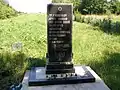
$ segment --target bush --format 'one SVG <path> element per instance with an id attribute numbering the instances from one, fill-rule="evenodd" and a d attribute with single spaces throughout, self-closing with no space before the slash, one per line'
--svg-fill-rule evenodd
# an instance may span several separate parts
<path id="1" fill-rule="evenodd" d="M 85 16 L 77 13 L 76 15 L 75 13 L 75 21 L 83 23 L 86 23 L 91 25 L 100 27 L 100 28 L 106 32 L 113 33 L 120 33 L 120 29 L 119 31 L 120 26 L 120 22 L 116 22 L 112 21 L 113 20 L 109 17 L 105 18 L 101 18 L 92 16 L 87 15 L 89 16 Z"/>
<path id="2" fill-rule="evenodd" d="M 2 50 L 0 54 L 0 90 L 10 90 L 7 88 L 11 88 L 9 87 L 14 84 L 18 84 L 21 83 L 22 79 L 23 79 L 24 73 L 26 70 L 27 69 L 31 69 L 31 67 L 34 67 L 45 66 L 46 62 L 45 63 L 46 58 L 44 58 L 44 57 L 40 59 L 41 58 L 35 58 L 26 56 L 22 51 L 17 51 L 13 52 L 7 51 Z"/>
<path id="3" fill-rule="evenodd" d="M 2 1 L 4 0 L 0 0 L 0 19 L 4 19 L 9 18 L 13 16 L 17 16 L 17 12 L 9 6 Z"/>
<path id="4" fill-rule="evenodd" d="M 81 20 L 81 14 L 77 13 L 74 14 L 75 18 L 75 21 L 79 22 L 83 22 Z"/>
<path id="5" fill-rule="evenodd" d="M 21 52 L 12 53 L 8 52 L 3 52 L 5 53 L 0 53 L 0 90 L 8 90 L 8 89 L 11 85 L 15 83 L 19 83 L 22 79 L 24 77 L 22 77 L 26 67 L 27 62 L 25 61 L 27 60 L 25 54 Z"/>

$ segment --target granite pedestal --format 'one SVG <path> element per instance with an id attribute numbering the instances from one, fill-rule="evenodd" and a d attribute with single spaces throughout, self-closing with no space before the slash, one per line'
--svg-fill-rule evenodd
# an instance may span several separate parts
<path id="1" fill-rule="evenodd" d="M 48 79 L 46 77 L 46 72 L 45 74 L 46 69 L 43 67 L 32 68 L 29 75 L 29 83 L 28 81 L 29 86 L 37 86 L 50 85 L 65 84 L 71 84 L 82 83 L 95 82 L 95 78 L 94 77 L 90 72 L 85 66 L 80 66 L 80 67 L 78 66 L 73 67 L 75 68 L 75 73 L 71 74 L 72 73 L 68 74 L 70 73 L 65 74 L 67 73 L 63 74 L 56 74 L 57 75 L 59 75 L 55 77 L 55 75 L 55 74 L 53 74 L 53 78 L 51 79 L 52 78 Z M 62 75 L 62 77 L 60 76 Z M 56 78 L 57 77 L 59 78 Z"/>
<path id="2" fill-rule="evenodd" d="M 86 67 L 89 72 L 90 70 L 90 72 L 95 78 L 95 82 L 91 83 L 92 82 L 88 83 L 84 83 L 72 84 L 56 85 L 52 85 L 38 86 L 29 86 L 29 83 L 28 83 L 30 71 L 29 70 L 27 71 L 26 72 L 22 82 L 23 86 L 21 90 L 110 90 L 107 86 L 101 79 L 90 67 L 86 66 L 84 67 Z M 41 73 L 41 76 L 37 74 L 39 76 L 36 76 L 38 79 L 42 77 L 43 79 L 44 74 L 42 75 Z M 36 69 L 38 74 L 39 72 L 40 74 L 39 68 Z M 77 67 L 81 68 L 81 66 L 79 66 Z M 75 71 L 79 73 L 79 69 L 78 71 Z"/>

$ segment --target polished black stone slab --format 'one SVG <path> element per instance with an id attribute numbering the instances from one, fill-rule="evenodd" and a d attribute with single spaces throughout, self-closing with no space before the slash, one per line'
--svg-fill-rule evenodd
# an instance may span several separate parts
<path id="1" fill-rule="evenodd" d="M 47 9 L 47 38 L 48 58 L 49 58 L 48 61 L 51 62 L 68 62 L 70 61 L 71 63 L 72 57 L 72 16 L 73 14 L 72 9 L 72 5 L 65 4 L 61 5 L 63 4 L 48 4 Z"/>
<path id="2" fill-rule="evenodd" d="M 70 73 L 74 73 L 75 71 L 75 69 L 73 68 L 69 68 L 71 69 L 48 69 L 46 70 L 46 74 L 59 74 Z"/>
<path id="3" fill-rule="evenodd" d="M 75 74 L 76 72 L 77 76 L 67 78 L 53 79 L 46 79 L 45 68 L 43 67 L 39 67 L 38 71 L 36 71 L 36 68 L 32 68 L 30 72 L 28 84 L 30 85 L 28 86 L 36 86 L 51 85 L 65 84 L 69 84 L 84 83 L 90 83 L 95 82 L 95 78 L 94 77 L 90 72 L 85 66 L 75 66 Z M 86 73 L 84 75 L 80 73 L 84 71 Z M 36 73 L 39 71 L 40 71 L 40 73 Z M 40 75 L 35 75 L 38 74 Z"/>
<path id="4" fill-rule="evenodd" d="M 67 73 L 73 73 L 75 72 L 72 62 L 72 56 L 73 58 L 72 49 L 72 21 L 73 23 L 72 18 L 73 13 L 72 8 L 73 10 L 72 5 L 73 4 L 55 4 L 51 3 L 53 4 L 48 4 L 47 7 L 47 53 L 46 58 L 47 56 L 46 70 L 46 74 L 56 74 L 60 73 L 58 74 Z M 62 64 L 64 63 L 67 62 L 72 63 L 70 64 Z M 57 62 L 58 64 L 54 63 Z"/>
<path id="5" fill-rule="evenodd" d="M 68 64 L 64 63 L 62 64 L 48 64 L 46 68 L 47 69 L 68 69 L 73 68 L 73 64 L 72 63 Z"/>

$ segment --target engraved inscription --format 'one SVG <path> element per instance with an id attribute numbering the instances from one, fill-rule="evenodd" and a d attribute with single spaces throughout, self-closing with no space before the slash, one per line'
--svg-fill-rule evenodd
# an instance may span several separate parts
<path id="1" fill-rule="evenodd" d="M 72 6 L 70 5 L 53 5 L 49 4 L 47 8 L 49 9 L 47 9 L 48 11 L 47 15 L 48 23 L 47 27 L 48 31 L 47 29 L 48 41 L 48 48 L 49 60 L 52 62 L 64 62 L 71 61 L 72 45 L 72 34 L 71 36 L 72 32 Z"/>

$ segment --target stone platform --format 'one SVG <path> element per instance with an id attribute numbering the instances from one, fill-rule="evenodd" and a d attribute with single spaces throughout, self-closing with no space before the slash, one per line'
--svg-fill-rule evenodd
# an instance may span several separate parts
<path id="1" fill-rule="evenodd" d="M 38 86 L 29 86 L 28 83 L 29 76 L 30 72 L 28 69 L 28 72 L 27 70 L 23 79 L 23 83 L 22 81 L 23 86 L 21 90 L 110 90 L 100 78 L 89 66 L 84 66 L 88 69 L 86 70 L 89 70 L 91 74 L 95 77 L 96 81 L 91 83 L 85 83 L 75 84 L 71 84 L 57 85 L 52 85 Z M 43 79 L 44 77 L 45 76 L 41 74 L 41 76 L 37 74 L 36 73 L 36 78 L 38 78 L 38 79 L 42 77 Z M 81 70 L 83 69 L 80 70 L 76 70 L 77 73 L 85 72 Z M 39 71 L 39 67 L 38 66 L 37 73 L 41 73 Z M 76 66 L 80 68 L 79 69 L 82 67 L 80 66 Z M 42 72 L 44 73 L 44 67 Z"/>

